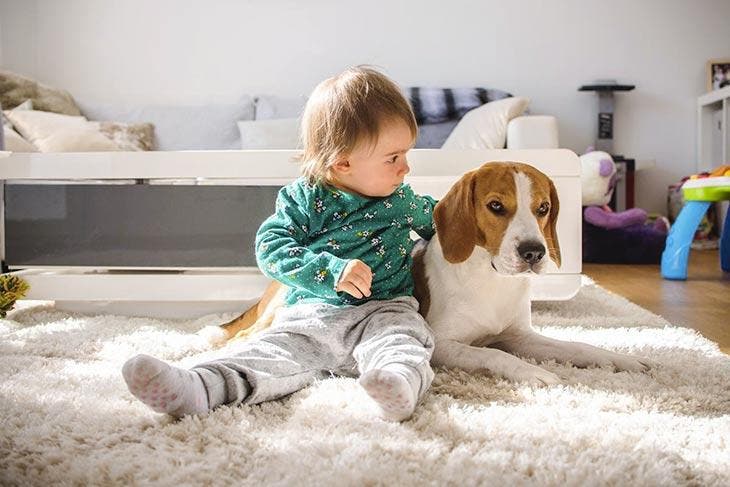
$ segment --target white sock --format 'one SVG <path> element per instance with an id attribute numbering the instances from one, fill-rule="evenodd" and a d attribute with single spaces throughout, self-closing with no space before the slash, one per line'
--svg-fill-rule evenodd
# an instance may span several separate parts
<path id="1" fill-rule="evenodd" d="M 171 366 L 166 363 L 151 356 L 141 354 L 130 359 L 124 364 L 122 373 L 131 393 L 154 411 L 180 417 L 191 414 L 203 414 L 209 412 L 207 393 L 202 380 L 198 374 L 192 371 Z"/>
<path id="2" fill-rule="evenodd" d="M 402 421 L 407 419 L 414 413 L 417 402 L 417 391 L 408 380 L 407 372 L 401 371 L 397 368 L 394 370 L 389 367 L 388 369 L 375 369 L 364 373 L 359 379 L 359 383 L 378 406 L 383 418 L 392 421 Z"/>

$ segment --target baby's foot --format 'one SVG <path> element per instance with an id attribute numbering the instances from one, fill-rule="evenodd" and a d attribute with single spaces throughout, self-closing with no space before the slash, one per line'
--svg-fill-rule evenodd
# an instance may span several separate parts
<path id="1" fill-rule="evenodd" d="M 405 376 L 396 372 L 379 369 L 374 369 L 363 374 L 359 379 L 359 383 L 380 408 L 382 418 L 393 421 L 402 421 L 408 419 L 414 412 L 417 400 L 416 395 Z"/>
<path id="2" fill-rule="evenodd" d="M 180 417 L 190 414 L 203 414 L 209 412 L 207 394 L 203 382 L 197 373 L 187 370 L 171 366 L 153 357 L 141 354 L 134 357 L 124 364 L 122 372 L 130 392 L 154 411 Z"/>

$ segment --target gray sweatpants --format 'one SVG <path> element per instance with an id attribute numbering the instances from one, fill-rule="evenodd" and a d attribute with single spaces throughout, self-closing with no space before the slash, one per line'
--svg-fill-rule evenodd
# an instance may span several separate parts
<path id="1" fill-rule="evenodd" d="M 193 370 L 199 374 L 205 384 L 211 409 L 220 405 L 255 404 L 284 396 L 300 390 L 315 380 L 328 377 L 332 374 L 356 376 L 373 369 L 380 369 L 392 364 L 406 365 L 408 370 L 412 369 L 409 379 L 421 398 L 431 384 L 433 373 L 429 363 L 435 342 L 432 333 L 422 316 L 417 312 L 418 304 L 413 297 L 399 297 L 391 300 L 370 301 L 358 306 L 336 306 L 324 304 L 301 304 L 279 309 L 270 328 L 248 341 L 242 341 L 231 356 L 195 366 Z"/>

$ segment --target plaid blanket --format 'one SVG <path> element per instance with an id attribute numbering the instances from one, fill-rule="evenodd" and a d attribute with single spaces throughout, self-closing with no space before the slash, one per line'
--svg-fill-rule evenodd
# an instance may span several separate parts
<path id="1" fill-rule="evenodd" d="M 486 103 L 513 96 L 511 94 L 501 90 L 482 88 L 443 88 L 421 87 L 408 87 L 405 92 L 413 108 L 418 125 L 439 123 L 451 120 L 458 120 L 467 112 Z"/>

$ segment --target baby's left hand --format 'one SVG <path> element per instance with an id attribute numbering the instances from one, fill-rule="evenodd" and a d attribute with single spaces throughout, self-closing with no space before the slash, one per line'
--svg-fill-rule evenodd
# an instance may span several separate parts
<path id="1" fill-rule="evenodd" d="M 343 271 L 339 281 L 335 290 L 339 292 L 345 292 L 356 298 L 360 299 L 371 295 L 372 272 L 369 266 L 363 262 L 357 259 L 353 259 L 348 263 Z"/>

